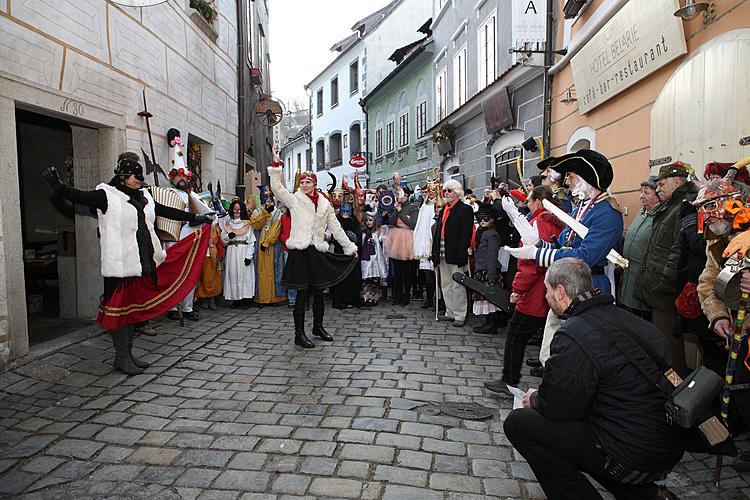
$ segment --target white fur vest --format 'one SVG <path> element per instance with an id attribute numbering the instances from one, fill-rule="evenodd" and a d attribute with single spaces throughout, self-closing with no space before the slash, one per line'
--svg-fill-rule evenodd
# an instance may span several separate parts
<path id="1" fill-rule="evenodd" d="M 287 248 L 299 250 L 308 248 L 312 244 L 319 252 L 328 252 L 329 246 L 325 239 L 325 231 L 327 226 L 336 240 L 343 248 L 345 254 L 351 255 L 357 251 L 356 245 L 349 240 L 336 217 L 333 207 L 325 197 L 320 195 L 318 199 L 317 208 L 309 197 L 300 191 L 293 194 L 289 193 L 282 183 L 282 167 L 268 167 L 271 188 L 274 195 L 290 209 L 291 223 L 290 235 L 286 243 Z"/>
<path id="2" fill-rule="evenodd" d="M 98 220 L 100 236 L 101 258 L 101 271 L 103 277 L 136 277 L 142 275 L 142 269 L 136 236 L 138 221 L 137 209 L 128 202 L 129 197 L 114 187 L 104 183 L 95 187 L 104 191 L 107 197 L 107 210 L 104 214 L 98 209 Z M 155 202 L 148 191 L 142 190 L 147 202 L 144 208 L 145 221 L 149 231 L 154 250 L 153 259 L 157 267 L 164 261 L 166 255 L 154 230 L 155 212 Z"/>

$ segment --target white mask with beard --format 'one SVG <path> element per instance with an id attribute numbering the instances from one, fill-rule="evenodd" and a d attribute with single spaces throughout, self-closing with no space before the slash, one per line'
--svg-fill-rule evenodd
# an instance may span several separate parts
<path id="1" fill-rule="evenodd" d="M 581 177 L 579 175 L 578 181 L 575 187 L 571 189 L 571 195 L 575 198 L 581 201 L 591 199 L 599 191 L 594 187 L 588 183 Z"/>

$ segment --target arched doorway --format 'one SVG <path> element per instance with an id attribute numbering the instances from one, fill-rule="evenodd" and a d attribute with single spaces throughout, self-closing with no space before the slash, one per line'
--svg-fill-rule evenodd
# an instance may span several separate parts
<path id="1" fill-rule="evenodd" d="M 747 83 L 747 63 L 750 59 L 750 29 L 740 29 L 723 34 L 706 43 L 690 55 L 668 80 L 651 109 L 651 158 L 668 157 L 692 164 L 698 176 L 702 176 L 705 164 L 712 161 L 734 162 L 748 155 L 747 148 L 739 145 L 739 139 L 750 135 L 750 122 L 746 119 L 750 111 L 750 87 Z"/>

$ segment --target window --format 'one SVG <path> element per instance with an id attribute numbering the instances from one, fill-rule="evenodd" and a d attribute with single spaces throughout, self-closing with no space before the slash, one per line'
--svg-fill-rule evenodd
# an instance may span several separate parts
<path id="1" fill-rule="evenodd" d="M 466 46 L 458 51 L 457 55 L 453 58 L 453 110 L 457 109 L 466 102 Z"/>
<path id="2" fill-rule="evenodd" d="M 320 116 L 323 114 L 323 89 L 319 89 L 317 93 L 317 115 Z"/>
<path id="3" fill-rule="evenodd" d="M 439 121 L 446 117 L 447 105 L 446 84 L 447 72 L 444 68 L 437 76 L 435 81 L 436 111 L 436 120 Z"/>
<path id="4" fill-rule="evenodd" d="M 322 168 L 325 164 L 325 144 L 324 139 L 320 138 L 316 143 L 316 164 L 317 168 Z"/>
<path id="5" fill-rule="evenodd" d="M 427 129 L 427 102 L 423 101 L 417 105 L 416 110 L 416 125 L 417 129 L 416 138 L 418 139 L 424 136 Z"/>
<path id="6" fill-rule="evenodd" d="M 330 158 L 331 166 L 337 166 L 342 164 L 342 136 L 340 132 L 336 132 L 331 134 L 329 138 L 329 154 Z"/>
<path id="7" fill-rule="evenodd" d="M 409 141 L 408 126 L 408 112 L 400 115 L 399 118 L 399 147 L 404 147 L 408 146 Z"/>
<path id="8" fill-rule="evenodd" d="M 395 124 L 394 121 L 389 121 L 386 126 L 386 152 L 389 153 L 393 152 L 395 148 L 394 141 L 394 128 Z"/>
<path id="9" fill-rule="evenodd" d="M 297 153 L 297 168 L 298 170 L 302 170 L 302 157 L 301 153 Z"/>
<path id="10" fill-rule="evenodd" d="M 382 128 L 380 128 L 376 130 L 375 135 L 375 155 L 376 157 L 380 157 L 383 155 Z"/>
<path id="11" fill-rule="evenodd" d="M 253 46 L 254 48 L 252 28 L 253 24 L 253 6 L 249 6 L 246 10 L 247 41 L 247 58 L 248 62 L 252 67 L 254 59 L 253 56 Z"/>
<path id="12" fill-rule="evenodd" d="M 493 14 L 479 29 L 478 36 L 479 56 L 479 73 L 478 90 L 483 89 L 495 80 L 496 76 L 496 61 L 495 30 L 496 20 Z"/>
<path id="13" fill-rule="evenodd" d="M 336 77 L 332 80 L 331 81 L 330 85 L 331 97 L 331 108 L 337 107 L 338 103 L 338 78 Z"/>
<path id="14" fill-rule="evenodd" d="M 349 71 L 350 94 L 355 94 L 358 90 L 358 82 L 359 78 L 358 65 L 358 60 L 350 64 Z"/>

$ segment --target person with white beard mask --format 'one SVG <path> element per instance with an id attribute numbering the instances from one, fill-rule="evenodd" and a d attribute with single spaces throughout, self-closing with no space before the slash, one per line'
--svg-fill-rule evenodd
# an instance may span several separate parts
<path id="1" fill-rule="evenodd" d="M 538 242 L 517 248 L 503 247 L 512 255 L 520 259 L 534 259 L 539 267 L 548 267 L 554 262 L 563 258 L 573 257 L 581 260 L 587 264 L 592 271 L 594 288 L 602 289 L 602 293 L 609 294 L 614 291 L 610 277 L 613 273 L 612 265 L 607 262 L 607 255 L 618 243 L 622 237 L 624 226 L 623 217 L 615 200 L 607 191 L 613 180 L 613 168 L 605 156 L 593 150 L 583 149 L 558 157 L 549 157 L 537 164 L 540 171 L 548 168 L 565 176 L 575 203 L 571 216 L 589 229 L 586 239 L 582 238 L 568 227 L 562 231 L 557 241 L 552 243 Z M 547 317 L 539 359 L 544 364 L 550 355 L 550 346 L 554 333 L 562 323 L 551 310 Z"/>

